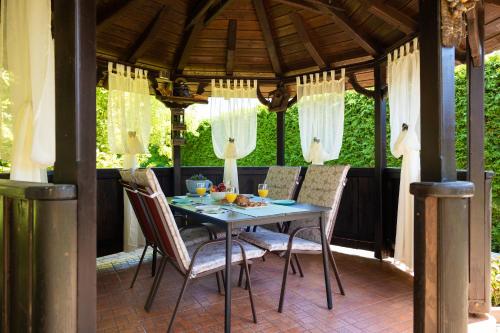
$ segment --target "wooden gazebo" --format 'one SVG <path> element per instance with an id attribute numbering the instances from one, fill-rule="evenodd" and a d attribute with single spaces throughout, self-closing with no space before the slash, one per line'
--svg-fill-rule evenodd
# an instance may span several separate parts
<path id="1" fill-rule="evenodd" d="M 208 0 L 204 1 L 162 0 L 53 0 L 53 27 L 56 53 L 56 160 L 51 187 L 5 181 L 0 188 L 4 199 L 2 232 L 13 222 L 34 225 L 40 218 L 68 225 L 55 240 L 49 231 L 35 239 L 50 248 L 66 252 L 65 262 L 54 253 L 41 259 L 28 251 L 11 251 L 8 244 L 25 244 L 30 250 L 32 238 L 5 232 L 2 241 L 3 264 L 21 256 L 39 269 L 35 271 L 12 267 L 22 285 L 9 285 L 6 268 L 0 278 L 4 290 L 12 289 L 14 294 L 0 292 L 3 301 L 1 326 L 8 328 L 18 322 L 35 322 L 50 318 L 52 327 L 70 327 L 79 332 L 95 332 L 95 274 L 96 240 L 101 254 L 119 250 L 121 234 L 115 227 L 122 223 L 119 213 L 123 198 L 115 170 L 95 171 L 95 86 L 106 85 L 106 63 L 110 61 L 148 69 L 152 91 L 156 91 L 158 78 L 184 78 L 205 96 L 210 94 L 209 80 L 213 78 L 258 79 L 262 102 L 282 82 L 292 99 L 295 94 L 295 76 L 345 68 L 349 87 L 375 100 L 375 167 L 351 171 L 346 207 L 339 215 L 339 227 L 349 229 L 352 220 L 358 234 L 342 230 L 333 237 L 338 244 L 371 249 L 381 259 L 391 254 L 390 240 L 393 235 L 397 196 L 397 173 L 386 169 L 386 95 L 385 72 L 387 54 L 415 37 L 419 38 L 421 65 L 421 121 L 422 125 L 421 182 L 412 186 L 416 202 L 414 323 L 416 331 L 463 331 L 468 313 L 489 313 L 490 201 L 491 176 L 484 171 L 484 55 L 500 46 L 500 4 L 498 0 L 465 1 L 470 10 L 453 18 L 453 1 L 441 0 Z M 457 62 L 466 63 L 468 70 L 469 102 L 469 162 L 467 172 L 457 172 L 455 154 L 454 66 Z M 23 306 L 11 306 L 17 291 L 44 274 L 62 276 L 61 283 L 44 285 L 42 294 L 70 298 L 75 302 L 64 303 L 67 310 L 64 323 L 54 308 L 41 306 L 31 313 L 37 298 L 21 292 Z M 194 170 L 184 170 L 180 164 L 180 148 L 174 145 L 174 168 L 164 168 L 157 173 L 167 195 L 182 191 L 182 180 Z M 277 164 L 284 164 L 284 112 L 277 113 Z M 248 186 L 265 175 L 265 168 L 250 168 L 239 175 L 248 178 Z M 467 32 L 452 42 L 450 26 L 460 26 Z M 163 99 L 176 113 L 184 106 Z M 202 171 L 219 178 L 221 171 L 213 168 Z M 30 204 L 11 205 L 16 199 Z"/>

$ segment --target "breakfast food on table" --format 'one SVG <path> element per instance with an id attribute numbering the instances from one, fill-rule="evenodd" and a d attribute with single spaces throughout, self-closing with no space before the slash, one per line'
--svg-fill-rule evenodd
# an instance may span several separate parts
<path id="1" fill-rule="evenodd" d="M 235 204 L 241 207 L 257 207 L 266 206 L 266 203 L 262 202 L 255 202 L 250 200 L 247 196 L 243 195 L 239 195 L 236 197 Z"/>

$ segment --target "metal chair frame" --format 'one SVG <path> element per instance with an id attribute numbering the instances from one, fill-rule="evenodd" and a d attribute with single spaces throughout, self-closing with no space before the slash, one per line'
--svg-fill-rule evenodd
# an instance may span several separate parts
<path id="1" fill-rule="evenodd" d="M 283 273 L 278 312 L 282 313 L 286 291 L 286 285 L 289 269 L 292 269 L 293 274 L 296 274 L 296 272 L 292 258 L 292 256 L 295 260 L 299 271 L 300 277 L 304 277 L 303 271 L 298 258 L 298 254 L 306 254 L 310 255 L 323 253 L 321 251 L 311 250 L 293 250 L 293 241 L 297 234 L 305 230 L 317 229 L 320 230 L 320 226 L 307 226 L 305 227 L 299 227 L 293 230 L 289 237 L 286 251 L 269 251 L 270 253 L 274 253 L 280 256 L 285 256 L 285 265 Z M 332 267 L 341 295 L 345 296 L 345 292 L 341 280 L 336 261 L 330 248 L 331 240 L 338 212 L 338 205 L 333 213 L 332 227 L 329 234 L 326 235 L 328 247 L 328 257 Z M 289 222 L 284 225 L 284 233 L 288 233 L 291 223 Z M 347 177 L 343 181 L 342 187 L 340 190 L 342 194 L 347 182 Z M 240 270 L 240 278 L 242 278 L 242 274 Z"/>
<path id="2" fill-rule="evenodd" d="M 180 268 L 177 260 L 169 255 L 165 245 L 162 240 L 156 223 L 152 222 L 153 217 L 150 210 L 150 205 L 146 204 L 146 200 L 152 200 L 153 207 L 157 210 L 157 214 L 162 214 L 158 207 L 158 203 L 155 199 L 157 194 L 150 191 L 146 188 L 138 187 L 138 193 L 144 206 L 146 207 L 147 214 L 155 230 L 156 236 L 159 240 L 159 246 L 160 250 L 163 255 L 159 267 L 158 274 L 156 275 L 145 305 L 145 310 L 149 311 L 158 289 L 167 263 L 170 263 L 180 274 L 184 276 L 184 281 L 173 313 L 167 331 L 171 333 L 179 306 L 188 284 L 189 280 L 209 275 L 215 272 L 220 293 L 219 274 L 224 270 L 225 266 L 218 267 L 218 268 L 203 272 L 194 277 L 190 276 L 200 250 L 210 244 L 225 242 L 225 239 L 214 239 L 201 243 L 196 249 L 192 256 L 189 268 L 187 272 L 183 272 Z M 231 240 L 240 247 L 243 259 L 232 264 L 242 265 L 245 270 L 247 280 L 248 290 L 254 323 L 257 323 L 257 319 L 253 297 L 249 272 L 249 263 L 252 263 L 247 258 L 245 250 L 241 242 L 237 240 Z M 169 233 L 165 229 L 164 233 Z"/>

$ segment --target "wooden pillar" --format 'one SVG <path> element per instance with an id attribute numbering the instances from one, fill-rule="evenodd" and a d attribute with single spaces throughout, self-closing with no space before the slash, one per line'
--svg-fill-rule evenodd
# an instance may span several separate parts
<path id="1" fill-rule="evenodd" d="M 276 125 L 276 147 L 277 151 L 276 160 L 277 165 L 285 165 L 285 118 L 286 114 L 285 111 L 281 111 L 283 112 L 277 112 L 276 114 L 277 118 Z"/>
<path id="2" fill-rule="evenodd" d="M 457 182 L 455 150 L 455 108 L 454 83 L 455 51 L 453 47 L 443 47 L 442 41 L 441 10 L 446 11 L 446 1 L 420 0 L 420 40 L 421 156 L 421 182 L 411 184 L 410 191 L 415 197 L 414 248 L 414 332 L 450 332 L 467 333 L 468 310 L 467 297 L 468 279 L 468 199 L 474 191 L 473 184 L 469 182 Z"/>
<path id="3" fill-rule="evenodd" d="M 186 129 L 186 126 L 184 122 L 185 108 L 186 106 L 182 105 L 178 105 L 171 103 L 169 105 L 171 112 L 171 122 L 172 126 L 171 131 L 172 153 L 173 159 L 173 177 L 174 195 L 180 195 L 181 193 L 181 152 L 181 145 L 185 145 L 185 140 L 183 134 Z"/>
<path id="4" fill-rule="evenodd" d="M 470 247 L 470 255 L 469 313 L 489 313 L 491 307 L 490 292 L 491 221 L 487 199 L 490 189 L 485 184 L 484 147 L 484 29 L 484 10 L 479 2 L 475 13 L 469 13 L 475 18 L 476 22 L 470 21 L 466 60 L 468 84 L 468 180 L 474 183 L 475 191 L 474 197 L 470 199 L 469 213 Z M 477 57 L 473 60 L 473 52 Z M 471 30 L 473 24 L 475 28 Z"/>
<path id="5" fill-rule="evenodd" d="M 95 35 L 95 0 L 53 0 L 53 17 L 55 42 L 56 84 L 56 158 L 54 169 L 54 183 L 77 184 L 77 283 L 76 288 L 77 332 L 96 332 L 96 326 L 96 156 L 96 127 L 95 84 L 96 80 Z"/>
<path id="6" fill-rule="evenodd" d="M 375 257 L 381 259 L 387 257 L 387 252 L 385 244 L 384 233 L 383 198 L 384 200 L 383 189 L 383 173 L 386 166 L 386 100 L 383 89 L 386 80 L 385 73 L 385 66 L 377 64 L 374 69 L 375 95 L 374 93 L 375 113 L 375 166 L 374 170 L 377 195 L 376 196 L 376 205 L 377 223 L 375 231 Z"/>
<path id="7" fill-rule="evenodd" d="M 455 65 L 454 47 L 443 47 L 441 43 L 441 21 L 440 16 L 441 2 L 434 0 L 420 0 L 420 67 L 421 89 L 421 181 L 445 181 L 456 180 L 455 131 L 454 69 Z"/>
<path id="8" fill-rule="evenodd" d="M 414 183 L 410 185 L 410 191 L 415 197 L 415 228 L 414 241 L 415 245 L 414 276 L 414 333 L 420 333 L 466 333 L 468 320 L 467 305 L 468 263 L 468 227 L 467 204 L 474 191 L 473 183 L 455 181 L 453 182 L 428 182 Z"/>

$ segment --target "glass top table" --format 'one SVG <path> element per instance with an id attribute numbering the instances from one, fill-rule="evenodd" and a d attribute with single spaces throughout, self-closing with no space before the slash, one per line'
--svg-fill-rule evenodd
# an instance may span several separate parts
<path id="1" fill-rule="evenodd" d="M 328 308 L 333 309 L 331 286 L 329 277 L 328 252 L 330 249 L 325 232 L 325 226 L 324 219 L 331 208 L 316 206 L 308 204 L 298 203 L 288 206 L 283 206 L 270 203 L 266 207 L 240 208 L 233 206 L 223 205 L 211 200 L 209 196 L 203 197 L 188 197 L 189 202 L 175 202 L 176 197 L 171 197 L 167 198 L 170 207 L 177 212 L 188 216 L 200 221 L 212 223 L 221 227 L 225 230 L 226 248 L 225 285 L 225 332 L 231 332 L 231 260 L 227 258 L 232 258 L 232 230 L 243 227 L 285 222 L 306 219 L 318 219 L 322 243 L 322 251 L 326 293 Z M 202 210 L 201 208 L 208 205 L 215 206 L 220 210 L 216 213 L 210 213 Z"/>

